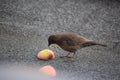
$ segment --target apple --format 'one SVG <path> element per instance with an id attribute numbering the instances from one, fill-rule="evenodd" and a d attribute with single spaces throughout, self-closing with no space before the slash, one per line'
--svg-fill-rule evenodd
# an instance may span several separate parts
<path id="1" fill-rule="evenodd" d="M 53 51 L 48 49 L 43 49 L 45 50 L 40 51 L 37 55 L 38 58 L 42 60 L 47 60 L 56 58 L 55 57 L 55 55 Z"/>

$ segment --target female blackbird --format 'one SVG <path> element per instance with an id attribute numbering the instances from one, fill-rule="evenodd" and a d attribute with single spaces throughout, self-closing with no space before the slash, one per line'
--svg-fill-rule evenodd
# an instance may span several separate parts
<path id="1" fill-rule="evenodd" d="M 75 33 L 69 32 L 65 32 L 61 33 L 54 35 L 49 36 L 48 41 L 48 46 L 50 46 L 52 44 L 56 44 L 62 48 L 64 50 L 69 52 L 68 55 L 66 55 L 67 58 L 70 53 L 71 52 L 73 52 L 75 55 L 75 52 L 79 49 L 90 46 L 97 45 L 98 45 L 106 47 L 106 45 L 94 42 L 93 40 L 90 40 L 86 38 Z"/>

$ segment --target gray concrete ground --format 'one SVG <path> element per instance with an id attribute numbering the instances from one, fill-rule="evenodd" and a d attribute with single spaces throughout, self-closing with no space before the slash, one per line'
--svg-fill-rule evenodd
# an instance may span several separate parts
<path id="1" fill-rule="evenodd" d="M 24 66 L 28 66 L 32 68 L 37 69 L 41 66 L 48 65 L 52 65 L 56 69 L 58 74 L 57 75 L 56 79 L 59 80 L 114 80 L 120 80 L 120 49 L 119 51 L 120 43 L 120 1 L 118 0 L 0 0 L 0 65 L 7 64 L 9 68 L 13 66 L 18 66 L 20 65 Z M 41 50 L 48 48 L 47 43 L 47 39 L 49 35 L 61 32 L 65 32 L 64 31 L 74 32 L 82 35 L 90 39 L 103 43 L 107 44 L 108 46 L 109 47 L 105 48 L 98 46 L 94 46 L 85 48 L 78 51 L 76 56 L 73 61 L 63 58 L 64 59 L 59 58 L 60 55 L 64 55 L 68 53 L 66 52 L 59 48 L 59 49 L 55 47 L 51 48 L 55 53 L 57 57 L 53 60 L 47 61 L 43 61 L 36 58 L 37 53 Z"/>

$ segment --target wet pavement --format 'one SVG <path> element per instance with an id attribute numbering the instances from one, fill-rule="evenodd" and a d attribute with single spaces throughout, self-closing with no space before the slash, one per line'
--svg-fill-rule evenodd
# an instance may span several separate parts
<path id="1" fill-rule="evenodd" d="M 120 49 L 119 51 L 120 43 L 120 2 L 117 0 L 0 0 L 0 62 L 1 66 L 6 65 L 6 68 L 11 68 L 14 66 L 22 66 L 29 67 L 36 70 L 45 65 L 51 65 L 56 69 L 57 73 L 56 80 L 119 80 L 120 78 Z M 61 55 L 65 55 L 68 54 L 56 45 L 49 49 L 54 50 L 56 57 L 54 60 L 44 61 L 37 59 L 36 54 L 41 50 L 48 48 L 47 39 L 49 35 L 61 32 L 65 32 L 64 31 L 74 32 L 101 43 L 105 43 L 109 46 L 105 48 L 100 46 L 95 46 L 84 48 L 80 50 L 78 50 L 76 55 L 72 60 L 70 59 L 64 58 L 60 58 Z"/>

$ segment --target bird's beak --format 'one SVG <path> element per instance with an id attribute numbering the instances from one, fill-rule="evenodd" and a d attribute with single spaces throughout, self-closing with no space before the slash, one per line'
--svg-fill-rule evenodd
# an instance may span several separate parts
<path id="1" fill-rule="evenodd" d="M 50 47 L 50 44 L 48 44 L 48 47 Z"/>
<path id="2" fill-rule="evenodd" d="M 51 44 L 48 44 L 48 47 L 51 47 Z"/>
<path id="3" fill-rule="evenodd" d="M 48 47 L 50 48 L 54 47 L 50 44 L 48 44 Z"/>

